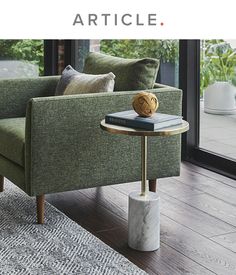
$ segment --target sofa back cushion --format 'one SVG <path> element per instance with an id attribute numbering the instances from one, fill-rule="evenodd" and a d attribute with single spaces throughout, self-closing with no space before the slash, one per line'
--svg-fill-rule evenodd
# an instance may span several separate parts
<path id="1" fill-rule="evenodd" d="M 116 76 L 114 91 L 123 91 L 152 89 L 154 85 L 158 71 L 159 67 L 159 60 L 151 58 L 135 59 L 128 59 L 116 57 L 111 56 L 95 52 L 90 52 L 85 59 L 85 63 L 83 72 L 90 74 L 103 74 L 112 71 Z"/>
<path id="2" fill-rule="evenodd" d="M 78 72 L 71 67 L 73 66 L 68 65 L 64 70 L 60 79 L 57 86 L 55 95 L 64 95 L 79 94 L 90 93 L 109 92 L 113 92 L 114 88 L 114 82 L 115 76 L 114 74 L 110 72 L 106 74 L 92 75 L 94 74 L 87 74 Z"/>

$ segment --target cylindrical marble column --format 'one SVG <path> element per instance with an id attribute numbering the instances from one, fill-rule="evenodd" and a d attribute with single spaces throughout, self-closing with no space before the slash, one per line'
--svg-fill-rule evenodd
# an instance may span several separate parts
<path id="1" fill-rule="evenodd" d="M 160 218 L 159 197 L 157 193 L 152 192 L 148 192 L 146 196 L 141 196 L 139 191 L 130 193 L 129 198 L 128 228 L 128 246 L 136 250 L 143 251 L 152 251 L 157 250 L 160 246 Z"/>

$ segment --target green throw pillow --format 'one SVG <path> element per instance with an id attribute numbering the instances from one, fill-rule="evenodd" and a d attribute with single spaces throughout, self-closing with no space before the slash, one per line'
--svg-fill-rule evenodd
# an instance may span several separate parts
<path id="1" fill-rule="evenodd" d="M 102 74 L 112 72 L 114 73 L 116 77 L 115 86 L 114 90 L 117 91 L 142 90 L 148 89 L 152 89 L 154 85 L 158 71 L 159 67 L 159 60 L 150 58 L 136 59 L 128 59 L 116 57 L 111 56 L 95 52 L 90 52 L 86 58 L 83 72 L 90 74 Z"/>

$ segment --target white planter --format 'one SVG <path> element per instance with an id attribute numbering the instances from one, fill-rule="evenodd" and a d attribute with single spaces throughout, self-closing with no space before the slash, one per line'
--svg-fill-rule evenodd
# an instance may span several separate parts
<path id="1" fill-rule="evenodd" d="M 204 101 L 204 112 L 214 114 L 235 114 L 236 112 L 236 87 L 235 87 L 231 84 L 227 82 L 216 82 L 213 84 L 208 86 L 205 90 L 203 95 Z"/>

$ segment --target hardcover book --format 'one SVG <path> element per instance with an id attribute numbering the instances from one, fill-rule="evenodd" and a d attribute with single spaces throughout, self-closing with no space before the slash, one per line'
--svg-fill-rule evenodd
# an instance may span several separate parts
<path id="1" fill-rule="evenodd" d="M 180 124 L 182 123 L 182 117 L 180 116 L 172 115 L 161 113 L 156 113 L 150 117 L 143 117 L 139 116 L 136 112 L 132 110 L 128 110 L 128 111 L 119 112 L 106 115 L 105 118 L 105 122 L 111 124 L 129 127 L 134 128 L 138 128 L 148 130 L 152 130 L 152 131 Z"/>

